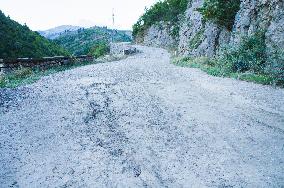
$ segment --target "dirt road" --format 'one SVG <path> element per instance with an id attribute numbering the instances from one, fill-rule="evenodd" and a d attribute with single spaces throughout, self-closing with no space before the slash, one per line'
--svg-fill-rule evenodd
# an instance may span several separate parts
<path id="1" fill-rule="evenodd" d="M 34 84 L 13 90 L 0 89 L 0 187 L 135 187 L 284 187 L 284 90 L 225 78 L 211 77 L 196 69 L 182 68 L 170 64 L 170 55 L 164 50 L 153 48 L 137 47 L 144 52 L 116 62 L 87 66 L 45 77 Z"/>

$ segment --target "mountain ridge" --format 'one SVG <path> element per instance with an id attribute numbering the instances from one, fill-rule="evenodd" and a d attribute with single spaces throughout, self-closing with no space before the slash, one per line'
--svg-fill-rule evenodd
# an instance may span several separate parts
<path id="1" fill-rule="evenodd" d="M 74 55 L 83 55 L 90 54 L 94 47 L 95 48 L 99 46 L 109 46 L 110 42 L 132 42 L 131 31 L 120 30 L 116 30 L 110 29 L 105 26 L 106 27 L 93 26 L 95 27 L 87 28 L 81 28 L 75 31 L 68 31 L 63 33 L 53 40 L 55 43 L 63 47 L 68 50 L 68 51 Z"/>
<path id="2" fill-rule="evenodd" d="M 69 54 L 67 51 L 53 42 L 43 37 L 37 32 L 31 31 L 27 25 L 22 25 L 15 21 L 11 19 L 8 15 L 7 17 L 0 9 L 0 58 L 15 58 L 26 57 L 33 58 L 49 56 L 56 56 L 61 55 L 68 56 Z"/>
<path id="3" fill-rule="evenodd" d="M 59 25 L 61 26 L 57 26 L 46 30 L 42 30 L 38 31 L 41 35 L 45 37 L 45 38 L 52 39 L 52 40 L 57 38 L 58 37 L 63 33 L 71 31 L 76 31 L 81 28 L 85 28 L 84 27 L 69 25 Z"/>

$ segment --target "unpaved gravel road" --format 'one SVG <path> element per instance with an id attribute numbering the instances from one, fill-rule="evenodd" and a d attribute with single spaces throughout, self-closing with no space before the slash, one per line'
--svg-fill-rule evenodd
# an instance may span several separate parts
<path id="1" fill-rule="evenodd" d="M 36 188 L 43 187 L 192 187 L 284 187 L 284 90 L 225 78 L 211 77 L 196 69 L 176 67 L 169 62 L 170 55 L 166 51 L 154 48 L 137 47 L 144 52 L 116 62 L 87 66 L 45 77 L 34 84 L 13 90 L 0 90 L 0 187 L 11 187 Z"/>

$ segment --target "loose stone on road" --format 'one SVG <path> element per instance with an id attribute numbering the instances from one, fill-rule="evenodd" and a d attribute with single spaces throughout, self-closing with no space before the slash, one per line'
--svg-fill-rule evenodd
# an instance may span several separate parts
<path id="1" fill-rule="evenodd" d="M 36 83 L 14 89 L 0 89 L 0 187 L 284 187 L 284 90 L 226 78 L 221 78 L 209 76 L 199 70 L 177 67 L 171 64 L 169 53 L 161 49 L 137 46 L 141 53 L 120 61 L 86 66 L 44 77 Z"/>

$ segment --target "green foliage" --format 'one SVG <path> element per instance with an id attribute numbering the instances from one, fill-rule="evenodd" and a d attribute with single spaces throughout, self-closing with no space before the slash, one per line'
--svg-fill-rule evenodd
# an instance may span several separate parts
<path id="1" fill-rule="evenodd" d="M 14 21 L 7 17 L 0 11 L 0 58 L 7 58 L 30 57 L 34 57 L 32 58 L 39 57 L 49 56 L 64 55 L 69 55 L 67 51 L 45 38 L 41 36 L 36 32 L 31 31 L 26 25 L 23 26 Z"/>
<path id="2" fill-rule="evenodd" d="M 153 5 L 150 9 L 146 9 L 145 12 L 133 26 L 133 37 L 135 38 L 139 37 L 144 34 L 145 30 L 151 26 L 158 23 L 162 21 L 166 22 L 170 22 L 171 24 L 176 26 L 172 32 L 172 35 L 177 35 L 179 32 L 178 21 L 179 23 L 179 15 L 180 15 L 185 12 L 186 9 L 188 4 L 189 0 L 163 0 L 165 1 L 160 1 Z"/>
<path id="3" fill-rule="evenodd" d="M 127 35 L 126 31 L 116 31 L 108 29 L 105 27 L 92 27 L 94 28 L 82 29 L 77 30 L 79 31 L 69 32 L 63 34 L 54 40 L 54 42 L 68 50 L 68 51 L 74 55 L 83 55 L 90 54 L 94 53 L 94 48 L 96 48 L 96 46 L 100 46 L 102 44 L 108 44 L 112 41 L 112 35 L 113 37 L 114 42 L 131 42 L 131 36 Z"/>
<path id="4" fill-rule="evenodd" d="M 108 45 L 105 43 L 99 43 L 97 44 L 93 47 L 90 49 L 89 54 L 90 55 L 94 56 L 96 58 L 100 57 L 108 53 L 109 53 L 110 50 L 109 45 Z"/>
<path id="5" fill-rule="evenodd" d="M 75 68 L 81 66 L 93 64 L 96 62 L 81 62 L 79 63 L 69 64 L 61 66 L 57 66 L 51 67 L 45 70 L 40 69 L 36 69 L 32 70 L 33 69 L 25 68 L 19 69 L 13 72 L 8 74 L 1 77 L 0 78 L 0 88 L 5 88 L 3 87 L 10 88 L 14 88 L 19 86 L 33 83 L 40 79 L 41 77 L 45 76 L 59 72 Z"/>
<path id="6" fill-rule="evenodd" d="M 221 51 L 220 56 L 220 60 L 223 65 L 230 66 L 233 72 L 240 72 L 251 71 L 255 72 L 264 73 L 264 71 L 266 60 L 266 51 L 265 36 L 265 32 L 261 31 L 259 31 L 250 36 L 243 37 L 239 45 L 237 47 L 236 45 L 232 46 L 228 46 Z"/>
<path id="7" fill-rule="evenodd" d="M 14 72 L 14 77 L 17 79 L 24 79 L 33 74 L 33 72 L 31 68 L 21 68 L 17 70 Z"/>
<path id="8" fill-rule="evenodd" d="M 191 49 L 195 49 L 202 43 L 205 29 L 204 27 L 198 31 L 195 35 L 189 42 L 189 48 Z"/>
<path id="9" fill-rule="evenodd" d="M 268 54 L 265 68 L 265 72 L 269 75 L 271 75 L 274 79 L 274 84 L 284 86 L 284 50 L 276 47 L 271 47 L 267 49 L 267 52 Z"/>
<path id="10" fill-rule="evenodd" d="M 0 76 L 0 88 L 4 87 L 6 83 L 5 78 L 4 76 Z"/>
<path id="11" fill-rule="evenodd" d="M 275 46 L 267 48 L 265 41 L 265 31 L 259 31 L 250 36 L 243 37 L 238 45 L 230 45 L 221 50 L 214 59 L 209 59 L 204 57 L 194 58 L 189 57 L 175 61 L 174 60 L 174 64 L 181 66 L 196 68 L 199 68 L 204 71 L 211 75 L 216 76 L 223 76 L 230 77 L 262 84 L 272 84 L 282 86 L 284 86 L 284 50 L 280 49 Z"/>
<path id="12" fill-rule="evenodd" d="M 180 26 L 176 24 L 175 24 L 170 33 L 171 36 L 175 37 L 175 38 L 179 36 Z"/>
<path id="13" fill-rule="evenodd" d="M 217 66 L 216 65 L 216 61 L 215 59 L 211 59 L 207 57 L 188 57 L 184 58 L 173 61 L 173 64 L 184 67 L 197 68 L 202 70 L 210 75 L 215 76 L 224 76 L 226 75 L 224 71 Z"/>
<path id="14" fill-rule="evenodd" d="M 268 75 L 261 74 L 249 73 L 238 74 L 238 79 L 246 81 L 248 81 L 261 84 L 266 85 L 268 85 L 274 82 L 274 81 L 273 77 L 272 77 Z"/>
<path id="15" fill-rule="evenodd" d="M 241 80 L 253 82 L 266 85 L 273 83 L 276 80 L 271 75 L 248 72 L 243 73 L 241 72 L 233 72 L 225 66 L 220 66 L 220 63 L 218 59 L 210 59 L 206 57 L 202 57 L 190 58 L 186 58 L 180 59 L 173 61 L 173 64 L 184 67 L 196 68 L 200 69 L 210 75 L 214 76 L 235 78 Z"/>
<path id="16" fill-rule="evenodd" d="M 202 8 L 197 9 L 203 16 L 204 21 L 208 21 L 209 20 L 214 22 L 218 24 L 219 25 L 227 27 L 230 31 L 232 28 L 234 23 L 235 17 L 240 8 L 241 1 L 239 0 L 205 0 Z"/>

